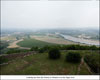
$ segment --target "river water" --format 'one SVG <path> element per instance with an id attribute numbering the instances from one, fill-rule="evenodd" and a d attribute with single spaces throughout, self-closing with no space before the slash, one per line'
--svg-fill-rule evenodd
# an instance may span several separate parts
<path id="1" fill-rule="evenodd" d="M 66 35 L 60 34 L 61 36 L 68 40 L 75 42 L 86 44 L 91 45 L 100 45 L 99 42 L 99 40 L 92 40 L 79 38 L 73 37 L 69 35 Z"/>

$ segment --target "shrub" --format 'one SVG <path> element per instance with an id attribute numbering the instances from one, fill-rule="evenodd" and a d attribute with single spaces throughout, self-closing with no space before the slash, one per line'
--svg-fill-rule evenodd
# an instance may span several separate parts
<path id="1" fill-rule="evenodd" d="M 45 51 L 45 49 L 43 48 L 41 48 L 37 51 L 40 53 L 44 53 Z"/>
<path id="2" fill-rule="evenodd" d="M 29 50 L 32 51 L 38 51 L 38 47 L 36 46 L 37 47 L 33 47 Z"/>
<path id="3" fill-rule="evenodd" d="M 100 58 L 100 54 L 88 54 L 90 55 L 86 55 L 84 58 L 84 60 L 88 65 L 93 72 L 100 74 L 100 61 L 99 63 Z"/>
<path id="4" fill-rule="evenodd" d="M 81 55 L 77 52 L 69 52 L 66 56 L 66 61 L 70 62 L 77 63 L 81 61 Z"/>
<path id="5" fill-rule="evenodd" d="M 20 49 L 9 49 L 7 52 L 7 54 L 18 53 L 22 52 L 21 51 Z"/>
<path id="6" fill-rule="evenodd" d="M 50 49 L 55 48 L 55 46 L 51 46 L 45 45 L 47 46 L 41 47 L 38 51 L 40 52 L 38 53 L 49 52 L 49 50 L 52 50 Z"/>
<path id="7" fill-rule="evenodd" d="M 47 45 L 39 49 L 39 53 L 48 52 L 50 48 L 51 47 Z"/>
<path id="8" fill-rule="evenodd" d="M 42 48 L 46 51 L 48 51 L 50 48 L 50 46 L 47 45 Z"/>
<path id="9" fill-rule="evenodd" d="M 61 54 L 58 48 L 53 48 L 49 50 L 49 58 L 52 59 L 59 59 L 61 55 Z"/>
<path id="10" fill-rule="evenodd" d="M 0 64 L 7 62 L 8 60 L 6 57 L 2 56 L 0 56 Z"/>
<path id="11" fill-rule="evenodd" d="M 6 54 L 11 54 L 15 53 L 28 52 L 30 50 L 24 49 L 12 48 L 14 49 L 7 49 Z"/>
<path id="12" fill-rule="evenodd" d="M 90 46 L 90 50 L 98 50 L 98 49 L 95 45 L 91 45 L 93 46 Z"/>

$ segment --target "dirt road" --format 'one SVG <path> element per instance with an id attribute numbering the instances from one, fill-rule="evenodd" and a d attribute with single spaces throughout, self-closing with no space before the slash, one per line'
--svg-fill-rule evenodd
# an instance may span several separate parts
<path id="1" fill-rule="evenodd" d="M 10 48 L 16 48 L 21 47 L 16 44 L 19 42 L 24 40 L 22 39 L 18 40 L 17 40 L 12 43 L 7 47 Z"/>

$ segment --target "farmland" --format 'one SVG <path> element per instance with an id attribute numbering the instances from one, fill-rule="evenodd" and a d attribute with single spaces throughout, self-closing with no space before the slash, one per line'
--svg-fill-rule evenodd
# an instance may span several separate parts
<path id="1" fill-rule="evenodd" d="M 57 36 L 58 35 L 52 36 L 38 35 L 33 35 L 35 36 L 31 35 L 30 34 L 30 38 L 24 38 L 24 40 L 17 43 L 17 45 L 19 45 L 21 47 L 26 47 L 30 48 L 34 46 L 41 47 L 42 47 L 46 45 L 58 45 L 61 44 L 59 45 L 73 44 L 77 44 L 75 42 L 69 41 Z"/>
<path id="2" fill-rule="evenodd" d="M 55 45 L 52 43 L 44 42 L 39 40 L 33 39 L 27 39 L 29 38 L 25 39 L 22 41 L 18 43 L 16 43 L 22 47 L 29 47 L 30 48 L 34 46 L 41 47 L 45 46 L 46 45 Z"/>
<path id="3" fill-rule="evenodd" d="M 60 37 L 52 36 L 31 36 L 31 38 L 34 38 L 38 40 L 50 43 L 59 44 L 75 44 L 75 42 L 69 41 L 64 39 Z"/>
<path id="4" fill-rule="evenodd" d="M 16 40 L 16 37 L 9 35 L 11 36 L 7 36 L 1 37 L 1 40 Z"/>

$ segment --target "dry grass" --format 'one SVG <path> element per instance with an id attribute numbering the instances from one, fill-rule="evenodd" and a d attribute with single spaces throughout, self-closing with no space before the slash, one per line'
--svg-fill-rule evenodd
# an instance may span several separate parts
<path id="1" fill-rule="evenodd" d="M 16 37 L 12 36 L 4 36 L 6 37 L 1 37 L 1 40 L 7 40 L 5 41 L 10 40 L 16 40 Z"/>
<path id="2" fill-rule="evenodd" d="M 61 44 L 76 44 L 74 42 L 68 41 L 62 38 L 51 37 L 47 36 L 32 36 L 30 37 L 41 41 L 52 43 Z"/>

